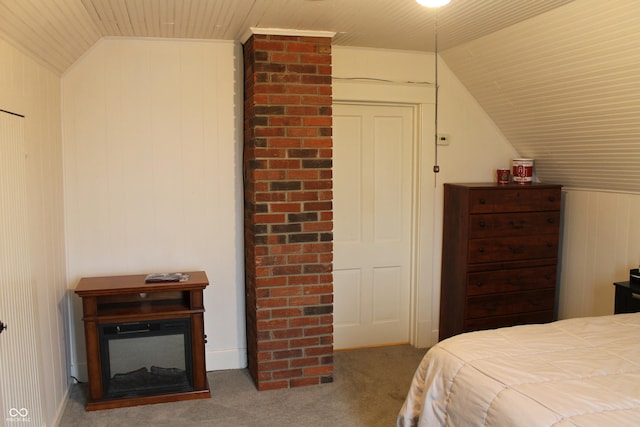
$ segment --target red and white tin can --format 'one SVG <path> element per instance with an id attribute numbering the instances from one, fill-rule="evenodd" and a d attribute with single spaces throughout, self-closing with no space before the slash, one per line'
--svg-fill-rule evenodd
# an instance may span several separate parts
<path id="1" fill-rule="evenodd" d="M 534 159 L 512 159 L 512 168 L 513 182 L 520 184 L 531 184 L 533 179 L 533 173 Z"/>

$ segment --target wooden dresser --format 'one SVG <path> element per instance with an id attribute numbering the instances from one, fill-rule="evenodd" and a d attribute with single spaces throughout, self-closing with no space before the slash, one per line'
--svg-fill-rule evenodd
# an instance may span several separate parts
<path id="1" fill-rule="evenodd" d="M 439 340 L 464 332 L 530 323 L 548 322 L 555 319 L 556 281 L 561 210 L 561 185 L 515 184 L 504 185 L 471 183 L 467 184 L 444 184 L 443 240 Z"/>

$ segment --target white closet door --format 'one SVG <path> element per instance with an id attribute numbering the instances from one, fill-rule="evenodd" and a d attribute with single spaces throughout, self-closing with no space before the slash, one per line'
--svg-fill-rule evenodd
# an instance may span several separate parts
<path id="1" fill-rule="evenodd" d="M 43 425 L 41 409 L 37 336 L 35 329 L 29 243 L 28 215 L 26 199 L 27 184 L 26 179 L 26 153 L 24 137 L 24 117 L 0 111 L 0 320 L 8 326 L 0 335 L 0 425 Z"/>
<path id="2" fill-rule="evenodd" d="M 333 108 L 334 145 L 334 345 L 336 349 L 403 343 L 409 342 L 412 193 L 412 153 L 414 129 L 413 108 L 408 106 L 348 105 L 335 104 Z"/>

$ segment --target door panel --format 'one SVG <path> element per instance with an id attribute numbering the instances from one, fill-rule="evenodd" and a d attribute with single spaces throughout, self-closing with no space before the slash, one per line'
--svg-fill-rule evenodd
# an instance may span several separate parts
<path id="1" fill-rule="evenodd" d="M 28 216 L 26 194 L 26 169 L 24 133 L 24 118 L 0 111 L 0 320 L 8 326 L 0 335 L 0 423 L 20 425 L 43 425 L 42 419 L 38 369 L 39 369 L 33 306 L 33 288 L 30 262 Z"/>
<path id="2" fill-rule="evenodd" d="M 335 349 L 391 344 L 409 341 L 412 193 L 413 108 L 408 106 L 354 105 L 334 104 L 334 307 Z"/>

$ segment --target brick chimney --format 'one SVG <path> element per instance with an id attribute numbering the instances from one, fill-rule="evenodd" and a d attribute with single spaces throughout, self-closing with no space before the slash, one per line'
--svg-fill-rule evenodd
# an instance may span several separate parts
<path id="1" fill-rule="evenodd" d="M 332 255 L 333 249 L 331 38 L 319 37 L 267 35 L 254 33 L 244 45 L 244 163 L 246 307 L 248 366 L 259 391 L 333 382 L 333 294 Z"/>

